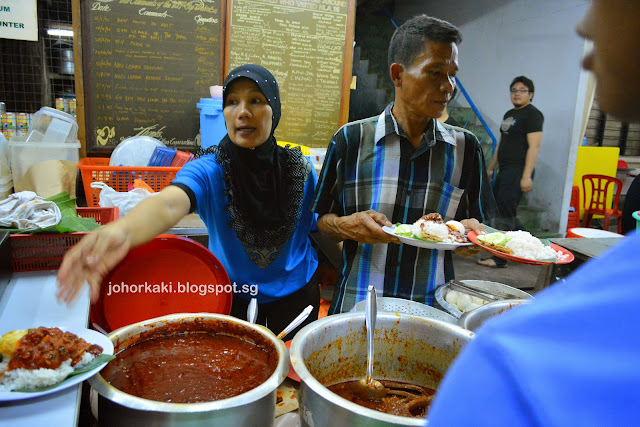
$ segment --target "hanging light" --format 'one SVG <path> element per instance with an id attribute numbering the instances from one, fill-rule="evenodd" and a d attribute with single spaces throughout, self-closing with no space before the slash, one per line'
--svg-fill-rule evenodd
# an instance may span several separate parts
<path id="1" fill-rule="evenodd" d="M 50 28 L 48 29 L 47 30 L 47 34 L 52 36 L 73 37 L 73 30 L 54 28 Z"/>

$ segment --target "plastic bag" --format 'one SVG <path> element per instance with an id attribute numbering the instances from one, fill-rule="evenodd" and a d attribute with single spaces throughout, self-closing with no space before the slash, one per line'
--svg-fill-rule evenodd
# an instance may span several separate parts
<path id="1" fill-rule="evenodd" d="M 99 204 L 102 207 L 119 207 L 119 216 L 124 216 L 142 200 L 156 193 L 152 193 L 142 188 L 136 188 L 128 192 L 117 192 L 106 184 L 102 182 L 93 182 L 90 187 L 94 188 L 101 189 Z"/>

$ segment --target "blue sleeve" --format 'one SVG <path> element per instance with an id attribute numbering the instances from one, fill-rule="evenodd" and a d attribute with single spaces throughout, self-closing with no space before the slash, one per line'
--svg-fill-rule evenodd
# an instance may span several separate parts
<path id="1" fill-rule="evenodd" d="M 508 373 L 504 370 L 496 349 L 484 346 L 482 342 L 472 340 L 456 360 L 441 383 L 428 415 L 428 427 L 443 426 L 488 426 L 499 427 L 524 426 L 531 425 L 527 407 L 522 405 L 517 385 Z"/>
<path id="2" fill-rule="evenodd" d="M 640 413 L 640 370 L 637 365 L 640 358 L 640 325 L 634 308 L 640 306 L 640 288 L 634 279 L 640 272 L 636 255 L 640 252 L 640 234 L 622 238 L 615 247 L 579 268 L 563 283 L 558 283 L 536 294 L 536 300 L 489 320 L 477 331 L 476 336 L 463 350 L 442 381 L 429 415 L 429 425 L 461 426 L 466 425 L 516 426 L 527 425 L 572 426 L 629 425 Z"/>
<path id="3" fill-rule="evenodd" d="M 187 163 L 177 174 L 172 184 L 181 184 L 189 188 L 194 194 L 197 203 L 196 212 L 198 212 L 207 199 L 206 195 L 211 187 L 211 180 L 213 173 L 212 169 L 214 161 L 210 156 L 206 156 Z"/>

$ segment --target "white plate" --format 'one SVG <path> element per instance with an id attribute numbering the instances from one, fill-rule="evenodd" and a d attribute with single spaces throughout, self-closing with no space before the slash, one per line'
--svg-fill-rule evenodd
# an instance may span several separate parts
<path id="1" fill-rule="evenodd" d="M 107 364 L 105 363 L 92 370 L 83 374 L 74 376 L 65 380 L 55 387 L 41 392 L 19 392 L 15 391 L 7 392 L 0 392 L 0 402 L 28 399 L 53 393 L 76 385 L 98 373 Z M 98 345 L 103 348 L 103 353 L 113 355 L 114 351 L 113 344 L 107 336 L 93 330 L 82 328 L 61 328 L 61 330 L 70 332 L 90 343 Z"/>
<path id="2" fill-rule="evenodd" d="M 391 227 L 385 226 L 381 227 L 385 232 L 394 236 L 398 238 L 402 243 L 421 248 L 433 249 L 442 250 L 454 250 L 460 247 L 465 246 L 470 246 L 474 244 L 470 242 L 468 243 L 450 243 L 430 242 L 426 241 L 398 235 L 393 232 L 395 225 Z"/>

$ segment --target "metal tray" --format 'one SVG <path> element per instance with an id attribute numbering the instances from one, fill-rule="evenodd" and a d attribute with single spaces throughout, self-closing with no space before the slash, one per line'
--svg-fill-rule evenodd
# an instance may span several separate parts
<path id="1" fill-rule="evenodd" d="M 460 280 L 460 282 L 468 284 L 478 288 L 485 289 L 490 292 L 492 291 L 496 292 L 505 291 L 511 294 L 518 296 L 523 299 L 529 299 L 534 298 L 529 294 L 521 290 L 501 283 L 482 280 Z M 453 305 L 448 303 L 445 299 L 447 293 L 450 289 L 449 284 L 445 284 L 436 290 L 435 297 L 439 305 L 446 311 L 458 319 L 463 313 Z"/>

